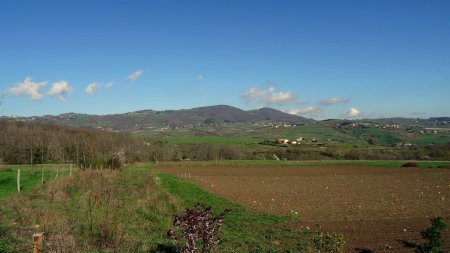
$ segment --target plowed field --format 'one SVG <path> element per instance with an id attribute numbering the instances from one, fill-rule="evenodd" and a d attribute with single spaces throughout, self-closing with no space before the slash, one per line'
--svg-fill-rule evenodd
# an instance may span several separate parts
<path id="1" fill-rule="evenodd" d="M 414 252 L 413 244 L 421 242 L 420 231 L 428 227 L 430 217 L 441 216 L 450 224 L 450 169 L 392 168 L 369 166 L 322 166 L 300 167 L 251 166 L 241 167 L 204 167 L 193 165 L 174 165 L 166 164 L 159 168 L 160 172 L 172 174 L 193 181 L 206 190 L 259 210 L 281 215 L 293 215 L 302 218 L 303 222 L 289 225 L 301 229 L 306 229 L 339 232 L 345 234 L 347 241 L 346 252 Z M 450 234 L 448 229 L 445 234 L 447 241 L 444 252 L 450 252 Z"/>

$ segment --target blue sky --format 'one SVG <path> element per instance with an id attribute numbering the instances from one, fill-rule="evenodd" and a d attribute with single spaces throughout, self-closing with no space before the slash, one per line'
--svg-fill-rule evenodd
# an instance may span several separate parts
<path id="1" fill-rule="evenodd" d="M 91 1 L 27 1 L 5 0 L 0 2 L 0 90 L 3 94 L 2 114 L 30 116 L 71 112 L 99 114 L 119 113 L 145 109 L 159 110 L 188 108 L 226 103 L 247 110 L 262 107 L 270 107 L 316 119 L 332 118 L 417 117 L 450 116 L 450 1 L 385 1 L 381 0 L 327 1 Z"/>

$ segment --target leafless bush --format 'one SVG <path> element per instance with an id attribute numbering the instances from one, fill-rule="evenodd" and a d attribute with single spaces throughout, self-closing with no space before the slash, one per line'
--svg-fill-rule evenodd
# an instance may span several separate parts
<path id="1" fill-rule="evenodd" d="M 171 240 L 177 244 L 181 253 L 192 253 L 199 249 L 201 253 L 210 252 L 213 247 L 219 243 L 219 230 L 221 229 L 224 215 L 230 211 L 227 209 L 216 216 L 213 215 L 211 207 L 207 207 L 198 203 L 196 206 L 185 210 L 184 214 L 180 216 L 176 215 L 173 218 L 173 225 L 181 231 L 174 230 L 170 229 L 167 233 Z"/>

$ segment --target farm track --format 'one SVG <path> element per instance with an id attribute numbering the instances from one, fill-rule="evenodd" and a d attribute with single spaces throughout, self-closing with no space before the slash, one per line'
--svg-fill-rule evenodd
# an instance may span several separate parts
<path id="1" fill-rule="evenodd" d="M 301 217 L 305 222 L 289 225 L 303 230 L 308 228 L 312 230 L 339 232 L 346 236 L 347 244 L 346 252 L 363 252 L 370 249 L 374 252 L 414 252 L 411 244 L 420 243 L 420 231 L 429 227 L 429 217 L 442 216 L 450 224 L 450 169 L 392 168 L 369 166 L 330 166 L 290 167 L 262 166 L 232 167 L 168 166 L 162 165 L 158 171 L 187 178 L 206 190 L 259 210 L 280 215 L 291 215 Z M 450 241 L 448 239 L 443 252 L 450 252 Z M 450 238 L 448 229 L 444 238 Z"/>

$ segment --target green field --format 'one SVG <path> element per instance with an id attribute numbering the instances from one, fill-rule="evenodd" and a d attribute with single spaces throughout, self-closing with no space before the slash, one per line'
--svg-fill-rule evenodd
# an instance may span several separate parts
<path id="1" fill-rule="evenodd" d="M 403 138 L 399 133 L 399 132 L 391 130 L 386 130 L 374 127 L 366 127 L 364 128 L 359 128 L 352 130 L 352 133 L 359 138 L 363 140 L 367 140 L 370 138 L 372 138 L 376 140 L 377 144 L 382 145 L 389 145 L 397 143 L 404 142 Z"/>
<path id="2" fill-rule="evenodd" d="M 291 139 L 296 139 L 300 137 L 316 138 L 320 142 L 324 142 L 330 139 L 330 140 L 342 142 L 349 142 L 355 140 L 355 138 L 344 133 L 337 131 L 335 128 L 328 126 L 316 124 L 311 125 L 297 126 L 296 127 L 287 129 L 285 137 Z"/>
<path id="3" fill-rule="evenodd" d="M 145 141 L 150 142 L 158 142 L 156 141 L 166 142 L 170 144 L 190 143 L 195 144 L 203 143 L 222 144 L 245 145 L 250 144 L 257 144 L 264 139 L 260 137 L 240 137 L 238 136 L 234 137 L 212 136 L 168 136 L 166 137 L 150 137 L 144 138 Z"/>
<path id="4" fill-rule="evenodd" d="M 0 199 L 10 194 L 17 192 L 17 170 L 20 169 L 21 187 L 21 191 L 28 191 L 36 188 L 42 185 L 42 177 L 41 168 L 44 167 L 44 182 L 55 178 L 58 172 L 58 177 L 68 175 L 69 171 L 70 165 L 55 165 L 51 164 L 42 166 L 38 165 L 34 166 L 34 174 L 31 166 L 27 165 L 12 165 L 2 166 L 0 169 Z"/>
<path id="5" fill-rule="evenodd" d="M 450 135 L 448 134 L 423 134 L 413 138 L 410 143 L 422 145 L 431 144 L 445 144 L 450 143 Z"/>

